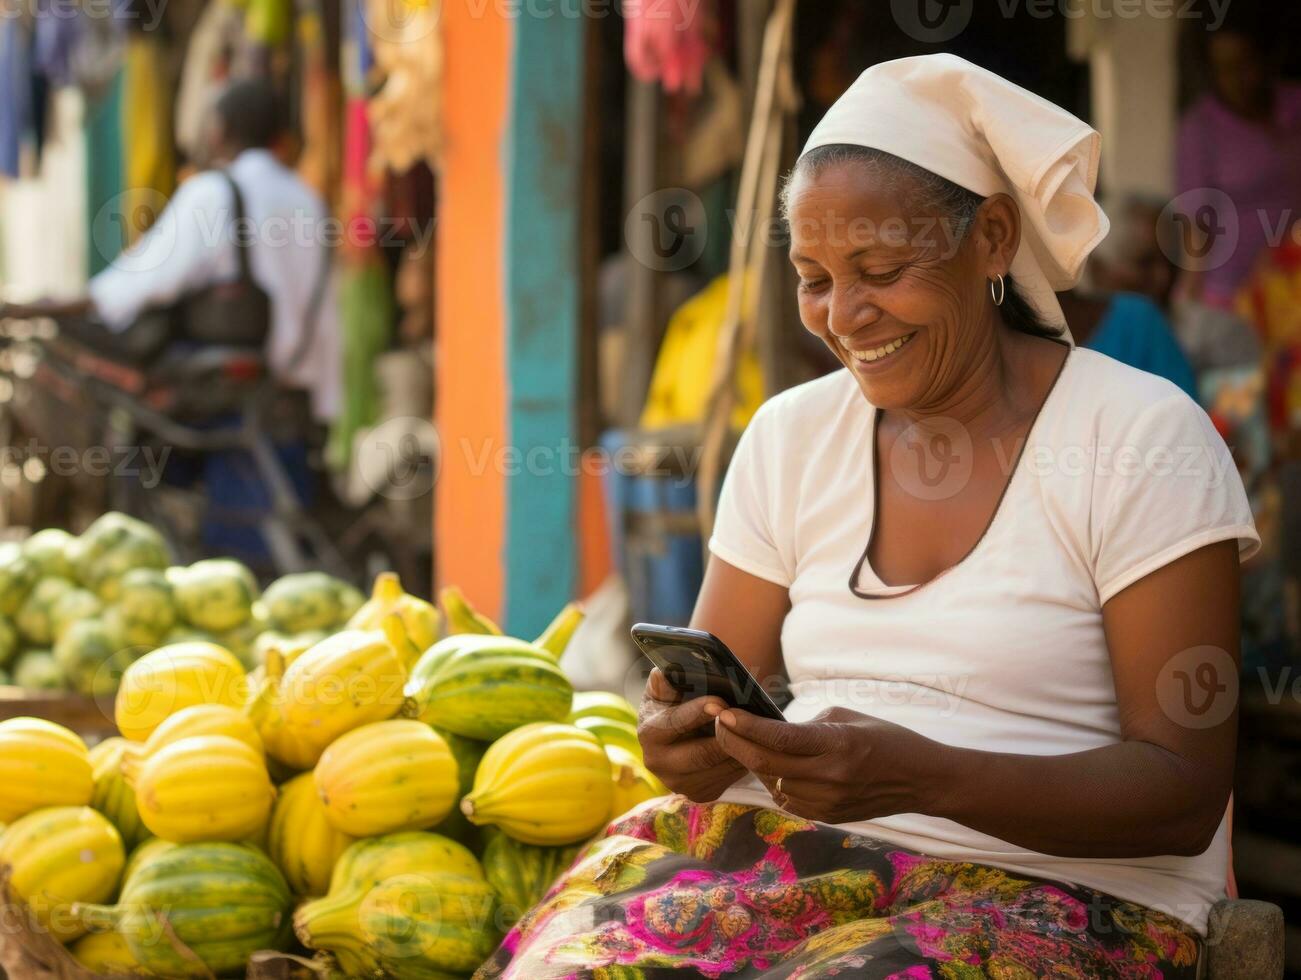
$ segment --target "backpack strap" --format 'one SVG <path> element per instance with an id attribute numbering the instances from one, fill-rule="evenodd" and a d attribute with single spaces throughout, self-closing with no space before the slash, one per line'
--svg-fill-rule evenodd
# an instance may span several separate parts
<path id="1" fill-rule="evenodd" d="M 245 214 L 244 200 L 241 190 L 227 169 L 220 169 L 219 173 L 224 177 L 232 192 L 234 209 L 234 241 L 236 248 L 239 270 L 239 282 L 252 283 L 251 267 L 249 255 L 251 244 L 243 229 Z"/>

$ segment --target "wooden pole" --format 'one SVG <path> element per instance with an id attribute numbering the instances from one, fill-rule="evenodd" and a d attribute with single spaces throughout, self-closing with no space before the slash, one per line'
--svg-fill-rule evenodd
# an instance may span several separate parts
<path id="1" fill-rule="evenodd" d="M 661 319 L 657 270 L 636 257 L 654 254 L 654 228 L 649 221 L 625 223 L 625 245 L 628 257 L 626 311 L 624 326 L 626 344 L 623 356 L 622 387 L 618 403 L 618 424 L 624 428 L 634 428 L 638 423 L 649 388 Z M 640 200 L 658 189 L 660 93 L 658 83 L 629 80 L 628 104 L 625 215 L 630 213 Z"/>
<path id="2" fill-rule="evenodd" d="M 736 367 L 747 339 L 753 340 L 752 328 L 743 323 L 747 308 L 754 305 L 753 298 L 746 302 L 746 286 L 758 287 L 750 270 L 755 268 L 754 257 L 767 232 L 764 226 L 772 215 L 782 134 L 780 119 L 794 92 L 789 66 L 791 31 L 796 0 L 779 0 L 766 27 L 753 112 L 742 167 L 729 265 L 728 294 L 705 418 L 697 507 L 703 542 L 712 534 L 715 499 L 723 464 L 722 455 L 730 427 L 730 417 L 735 398 L 734 383 Z"/>

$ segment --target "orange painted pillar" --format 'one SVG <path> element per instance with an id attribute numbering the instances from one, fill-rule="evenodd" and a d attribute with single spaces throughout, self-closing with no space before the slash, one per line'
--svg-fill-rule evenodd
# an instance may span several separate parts
<path id="1" fill-rule="evenodd" d="M 442 16 L 446 57 L 443 98 L 446 149 L 438 196 L 436 317 L 437 331 L 435 420 L 442 440 L 441 468 L 435 490 L 435 583 L 459 585 L 473 603 L 494 619 L 501 616 L 504 598 L 506 476 L 498 455 L 508 447 L 503 249 L 505 192 L 502 153 L 507 124 L 513 26 L 500 6 L 468 0 L 444 0 Z"/>

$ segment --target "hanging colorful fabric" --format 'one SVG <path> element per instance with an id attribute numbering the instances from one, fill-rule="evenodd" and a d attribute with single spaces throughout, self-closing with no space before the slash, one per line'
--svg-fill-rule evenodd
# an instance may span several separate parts
<path id="1" fill-rule="evenodd" d="M 702 13 L 703 3 L 662 3 L 655 0 L 623 0 L 622 7 L 624 22 L 624 54 L 630 72 L 639 80 L 645 82 L 660 81 L 667 92 L 687 91 L 694 94 L 700 90 L 704 68 L 712 53 L 712 47 L 707 38 L 707 17 Z"/>
<path id="2" fill-rule="evenodd" d="M 135 241 L 158 217 L 175 187 L 176 176 L 172 137 L 171 88 L 167 81 L 159 39 L 155 36 L 138 33 L 131 36 L 127 42 L 122 105 L 122 129 L 126 154 L 126 199 L 123 214 L 128 244 Z"/>
<path id="3" fill-rule="evenodd" d="M 292 0 L 247 0 L 247 7 L 245 27 L 247 35 L 251 40 L 269 47 L 278 47 L 285 44 L 290 38 L 292 29 Z"/>
<path id="4" fill-rule="evenodd" d="M 340 176 L 342 127 L 340 111 L 341 96 L 337 74 L 330 62 L 326 42 L 322 0 L 305 0 L 297 11 L 296 30 L 302 82 L 300 113 L 303 147 L 298 162 L 298 174 L 325 200 L 337 203 Z"/>
<path id="5" fill-rule="evenodd" d="M 122 212 L 124 181 L 123 137 L 122 129 L 123 71 L 119 73 L 106 84 L 97 100 L 88 98 L 85 115 L 84 128 L 87 160 L 95 163 L 85 168 L 88 239 L 87 272 L 92 276 L 106 268 L 118 255 L 127 242 Z"/>
<path id="6" fill-rule="evenodd" d="M 19 177 L 20 149 L 30 127 L 33 108 L 31 102 L 31 35 L 22 17 L 0 17 L 0 174 L 10 177 Z"/>
<path id="7" fill-rule="evenodd" d="M 645 407 L 640 421 L 641 429 L 653 430 L 703 422 L 705 416 L 711 381 L 719 351 L 719 338 L 724 322 L 729 277 L 723 274 L 677 310 L 670 319 L 657 359 Z M 763 401 L 763 375 L 756 353 L 748 349 L 739 358 L 735 378 L 737 397 L 732 410 L 731 423 L 734 429 L 743 429 Z M 755 298 L 750 294 L 746 302 L 752 307 Z"/>
<path id="8" fill-rule="evenodd" d="M 386 167 L 395 173 L 403 173 L 421 159 L 436 169 L 442 152 L 442 111 L 441 100 L 443 55 L 439 0 L 408 0 L 408 8 L 395 10 L 392 0 L 367 0 L 368 19 L 374 29 L 376 65 L 385 73 L 385 82 L 370 102 L 369 117 L 374 133 L 373 167 Z"/>
<path id="9" fill-rule="evenodd" d="M 343 334 L 343 400 L 340 412 L 331 429 L 327 453 L 327 464 L 334 469 L 343 469 L 351 458 L 354 438 L 359 429 L 373 423 L 377 415 L 379 394 L 375 371 L 376 360 L 390 345 L 394 313 L 391 283 L 387 268 L 376 254 L 372 254 L 362 265 L 346 265 L 340 270 L 339 283 L 340 318 Z"/>

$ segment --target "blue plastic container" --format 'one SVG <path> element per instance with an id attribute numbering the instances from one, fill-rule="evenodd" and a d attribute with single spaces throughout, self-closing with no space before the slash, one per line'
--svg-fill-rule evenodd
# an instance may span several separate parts
<path id="1" fill-rule="evenodd" d="M 619 471 L 620 451 L 630 444 L 630 432 L 610 429 L 601 437 L 600 446 L 612 464 L 605 472 L 604 483 L 615 565 L 620 570 L 629 592 L 633 620 L 670 625 L 686 625 L 690 619 L 703 578 L 702 542 L 698 532 L 682 533 L 681 526 L 694 516 L 697 494 L 694 474 L 689 477 L 674 474 L 646 475 Z M 655 530 L 664 524 L 656 518 L 663 515 L 674 516 L 667 530 Z"/>

